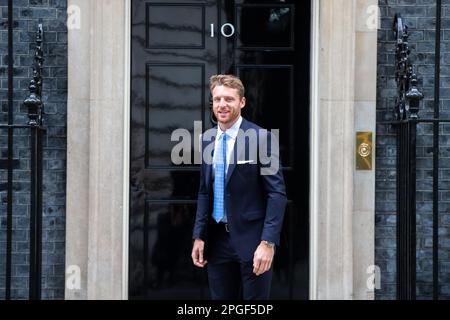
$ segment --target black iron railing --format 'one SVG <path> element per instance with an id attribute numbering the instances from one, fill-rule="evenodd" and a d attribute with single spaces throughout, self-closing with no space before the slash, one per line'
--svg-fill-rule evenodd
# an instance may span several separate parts
<path id="1" fill-rule="evenodd" d="M 423 96 L 417 89 L 417 78 L 409 61 L 408 30 L 400 16 L 396 15 L 394 22 L 394 34 L 397 41 L 396 56 L 396 79 L 398 94 L 395 105 L 394 111 L 397 123 L 397 177 L 397 292 L 398 299 L 415 299 L 416 275 L 416 154 L 416 135 L 419 107 L 419 103 Z"/>
<path id="2" fill-rule="evenodd" d="M 42 164 L 42 137 L 45 130 L 43 126 L 43 122 L 44 106 L 42 100 L 43 79 L 42 78 L 42 66 L 44 61 L 42 48 L 43 36 L 42 23 L 38 27 L 36 42 L 35 64 L 33 70 L 33 78 L 30 82 L 30 96 L 23 103 L 28 108 L 29 124 L 31 131 L 31 187 L 30 191 L 31 195 L 30 200 L 31 201 L 30 212 L 30 299 L 40 299 L 41 295 L 42 257 L 42 173 L 43 169 Z"/>
<path id="3" fill-rule="evenodd" d="M 417 88 L 418 81 L 413 66 L 410 61 L 410 51 L 408 45 L 408 28 L 398 13 L 395 17 L 393 30 L 396 41 L 396 77 L 398 96 L 396 100 L 393 112 L 395 117 L 394 121 L 386 122 L 396 127 L 397 137 L 397 298 L 403 300 L 416 300 L 416 166 L 417 125 L 421 123 L 433 123 L 433 237 L 433 299 L 439 299 L 439 263 L 438 250 L 439 240 L 438 236 L 439 182 L 439 125 L 450 121 L 439 118 L 440 58 L 441 1 L 437 0 L 436 7 L 436 33 L 434 107 L 434 116 L 431 120 L 419 118 L 420 102 L 423 98 L 423 94 Z"/>
<path id="4" fill-rule="evenodd" d="M 13 170 L 19 159 L 13 159 L 14 135 L 14 130 L 26 128 L 30 130 L 30 151 L 31 157 L 30 162 L 31 180 L 30 193 L 30 246 L 29 299 L 41 299 L 42 231 L 42 152 L 42 137 L 45 132 L 43 122 L 44 106 L 42 100 L 43 81 L 42 74 L 42 68 L 44 60 L 42 47 L 43 39 L 43 26 L 39 23 L 36 35 L 36 48 L 33 69 L 33 76 L 29 86 L 30 93 L 23 103 L 27 107 L 29 120 L 27 124 L 13 124 L 13 111 L 13 31 L 12 0 L 8 4 L 8 33 L 9 37 L 8 44 L 8 124 L 1 124 L 0 128 L 8 130 L 8 157 L 6 161 L 7 177 L 7 196 L 6 235 L 5 300 L 11 299 L 13 223 Z"/>

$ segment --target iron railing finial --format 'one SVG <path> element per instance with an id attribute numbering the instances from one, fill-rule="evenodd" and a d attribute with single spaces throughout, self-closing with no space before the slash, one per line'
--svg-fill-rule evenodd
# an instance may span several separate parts
<path id="1" fill-rule="evenodd" d="M 29 120 L 28 124 L 32 126 L 42 126 L 42 116 L 44 112 L 44 106 L 42 100 L 42 88 L 43 84 L 42 73 L 43 62 L 44 62 L 42 46 L 43 38 L 43 26 L 41 23 L 38 25 L 38 29 L 36 33 L 36 49 L 34 59 L 35 59 L 33 67 L 33 78 L 30 82 L 29 88 L 30 94 L 24 101 L 24 105 L 28 110 L 28 114 Z"/>

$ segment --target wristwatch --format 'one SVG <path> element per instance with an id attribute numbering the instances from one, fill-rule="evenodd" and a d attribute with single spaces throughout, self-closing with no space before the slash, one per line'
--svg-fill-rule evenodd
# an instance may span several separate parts
<path id="1" fill-rule="evenodd" d="M 273 248 L 275 247 L 275 243 L 267 241 L 268 240 L 262 240 L 262 244 L 263 243 L 268 247 Z"/>

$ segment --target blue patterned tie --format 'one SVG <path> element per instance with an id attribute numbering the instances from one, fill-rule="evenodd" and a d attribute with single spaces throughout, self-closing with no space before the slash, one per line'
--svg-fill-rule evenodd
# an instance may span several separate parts
<path id="1" fill-rule="evenodd" d="M 224 132 L 221 136 L 221 141 L 219 144 L 215 164 L 214 192 L 214 203 L 213 216 L 214 220 L 218 223 L 223 219 L 224 215 L 224 194 L 225 182 L 226 154 L 227 142 L 226 135 Z"/>

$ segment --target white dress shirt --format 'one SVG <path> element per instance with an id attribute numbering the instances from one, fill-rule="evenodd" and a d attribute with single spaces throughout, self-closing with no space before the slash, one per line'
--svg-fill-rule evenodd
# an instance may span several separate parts
<path id="1" fill-rule="evenodd" d="M 225 131 L 227 138 L 227 149 L 225 175 L 225 180 L 226 178 L 230 161 L 233 154 L 233 150 L 235 145 L 235 143 L 242 121 L 241 115 L 232 127 Z M 213 160 L 213 178 L 215 174 L 216 155 L 217 155 L 216 151 L 219 147 L 220 138 L 224 131 L 221 130 L 220 126 L 218 126 L 215 142 Z M 221 222 L 227 223 L 227 211 L 225 207 L 225 213 L 224 217 Z"/>
<path id="2" fill-rule="evenodd" d="M 230 163 L 234 148 L 236 139 L 242 122 L 242 116 L 239 117 L 239 118 L 232 127 L 225 131 L 226 135 L 227 135 L 227 156 L 225 172 L 225 176 L 227 175 L 229 164 Z M 216 155 L 217 155 L 216 150 L 218 150 L 219 146 L 220 138 L 224 131 L 221 130 L 220 126 L 218 126 L 215 142 L 213 160 L 213 168 L 215 171 Z"/>

